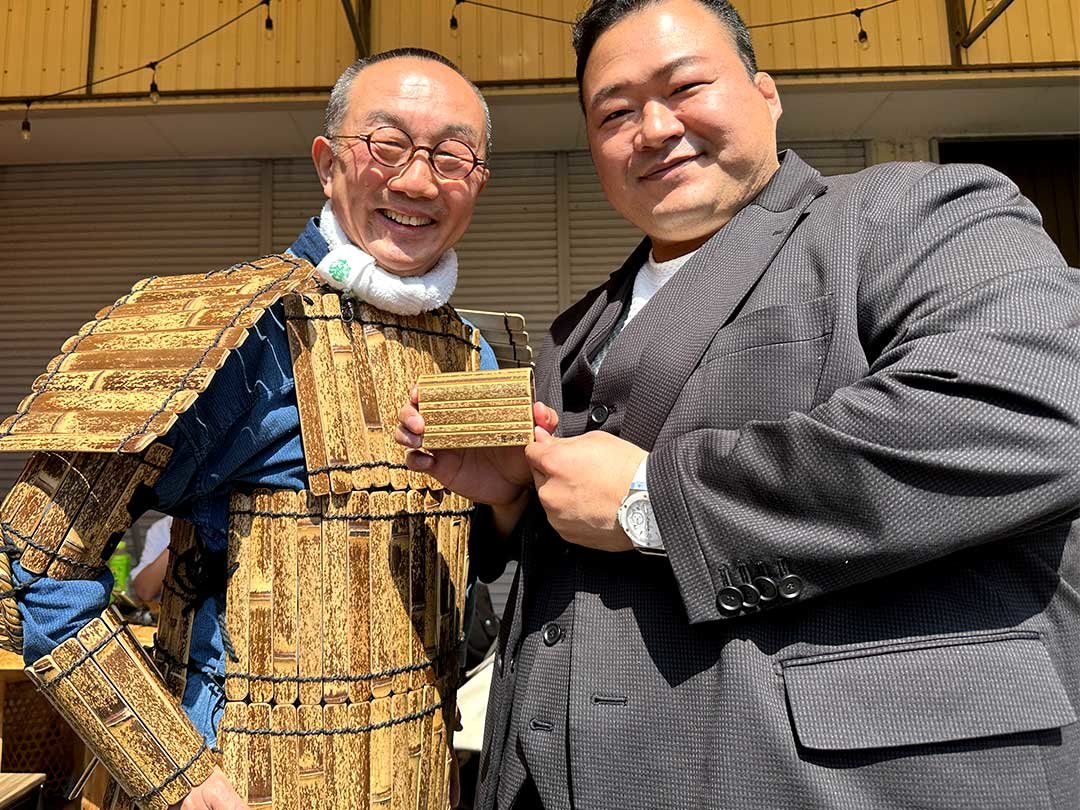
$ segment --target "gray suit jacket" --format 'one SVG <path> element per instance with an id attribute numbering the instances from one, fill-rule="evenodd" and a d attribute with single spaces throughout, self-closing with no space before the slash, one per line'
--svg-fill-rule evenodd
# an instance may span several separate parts
<path id="1" fill-rule="evenodd" d="M 789 151 L 768 187 L 700 250 L 618 336 L 595 377 L 587 360 L 610 334 L 649 246 L 644 243 L 609 281 L 555 321 L 539 372 L 538 397 L 560 410 L 563 436 L 602 428 L 651 451 L 647 483 L 670 559 L 591 552 L 561 541 L 535 505 L 520 525 L 521 564 L 503 627 L 481 764 L 480 808 L 508 808 L 534 788 L 546 808 L 730 808 L 742 810 L 789 808 L 1056 808 L 1080 808 L 1080 464 L 1080 271 L 1069 268 L 1040 226 L 1038 213 L 1006 178 L 984 167 L 892 164 L 825 179 Z M 477 547 L 473 559 L 498 572 L 500 557 Z"/>

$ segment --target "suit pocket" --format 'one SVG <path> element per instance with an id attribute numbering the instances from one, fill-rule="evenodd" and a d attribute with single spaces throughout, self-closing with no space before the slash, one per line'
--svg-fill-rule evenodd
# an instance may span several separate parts
<path id="1" fill-rule="evenodd" d="M 783 344 L 814 340 L 832 332 L 833 315 L 831 294 L 800 303 L 772 306 L 752 311 L 742 315 L 717 332 L 703 359 L 703 363 L 709 363 L 716 359 L 746 350 Z"/>
<path id="2" fill-rule="evenodd" d="M 781 668 L 796 739 L 805 748 L 826 751 L 875 749 L 966 740 L 1060 728 L 1076 721 L 1076 714 L 1041 638 L 1036 633 L 1017 631 L 985 635 L 935 638 L 901 645 L 868 648 L 782 662 Z"/>

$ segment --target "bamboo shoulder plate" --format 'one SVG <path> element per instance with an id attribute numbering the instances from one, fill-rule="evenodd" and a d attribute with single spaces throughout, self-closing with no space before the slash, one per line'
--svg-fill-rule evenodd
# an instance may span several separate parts
<path id="1" fill-rule="evenodd" d="M 424 449 L 442 449 L 526 445 L 533 440 L 533 419 L 532 414 L 533 392 L 532 368 L 526 367 L 487 371 L 421 375 L 417 382 L 419 410 L 425 421 Z"/>
<path id="2" fill-rule="evenodd" d="M 315 271 L 310 263 L 288 255 L 274 255 L 204 274 L 146 278 L 133 286 L 132 291 L 101 311 L 65 343 L 13 415 L 0 424 L 0 451 L 141 452 L 166 432 L 205 389 L 232 351 L 243 343 L 249 330 L 279 298 L 305 284 Z"/>
<path id="3" fill-rule="evenodd" d="M 523 316 L 513 313 L 472 310 L 456 308 L 457 313 L 479 330 L 492 349 L 500 368 L 532 367 L 532 350 L 529 344 L 529 334 L 525 329 L 525 321 Z"/>

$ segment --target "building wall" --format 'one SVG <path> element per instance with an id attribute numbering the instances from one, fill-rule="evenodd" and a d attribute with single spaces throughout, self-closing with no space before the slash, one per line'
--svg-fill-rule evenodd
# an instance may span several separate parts
<path id="1" fill-rule="evenodd" d="M 418 44 L 441 51 L 457 61 L 473 79 L 484 82 L 511 82 L 566 79 L 575 75 L 568 25 L 529 18 L 464 4 L 453 10 L 460 23 L 455 31 L 449 28 L 452 3 L 436 4 L 426 0 L 373 0 L 373 45 L 379 50 L 406 44 Z M 861 19 L 869 37 L 866 50 L 857 45 L 858 21 L 849 14 L 825 20 L 756 28 L 751 32 L 761 68 L 773 71 L 814 71 L 932 67 L 950 66 L 952 57 L 947 4 L 954 0 L 899 0 L 891 5 L 865 12 Z M 1018 0 L 961 59 L 969 65 L 1069 62 L 1078 60 L 1077 16 L 1080 12 L 1080 0 Z M 848 0 L 735 0 L 735 5 L 751 28 L 772 22 L 846 12 L 858 5 Z M 587 0 L 499 0 L 502 7 L 565 20 L 573 20 L 587 4 Z M 975 0 L 974 27 L 998 0 Z"/>
<path id="2" fill-rule="evenodd" d="M 101 78 L 145 65 L 255 5 L 253 0 L 0 0 L 0 98 L 17 105 L 19 99 L 50 94 L 85 83 L 93 39 L 93 77 Z M 266 40 L 262 8 L 159 66 L 156 82 L 164 93 L 327 88 L 358 53 L 340 0 L 272 0 L 275 36 Z M 375 50 L 416 44 L 446 53 L 477 81 L 503 83 L 567 80 L 575 75 L 568 26 L 441 0 L 371 0 L 371 43 Z M 868 11 L 861 17 L 870 39 L 865 51 L 856 44 L 857 21 L 848 14 L 832 19 L 754 29 L 753 37 L 762 68 L 775 71 L 885 70 L 949 65 L 952 58 L 947 7 L 950 2 L 969 11 L 971 6 L 963 0 L 897 0 L 891 5 Z M 1066 63 L 1080 59 L 1080 0 L 1017 0 L 971 48 L 961 53 L 967 65 Z M 734 0 L 749 25 L 852 10 L 852 0 Z M 587 0 L 498 0 L 501 6 L 571 21 L 585 5 Z M 132 75 L 94 86 L 93 95 L 142 94 L 149 89 L 150 71 L 137 69 Z M 1000 0 L 974 0 L 973 26 Z M 448 25 L 452 9 L 461 23 L 453 32 Z"/>
<path id="3" fill-rule="evenodd" d="M 210 31 L 256 4 L 257 0 L 98 0 L 96 18 L 91 22 L 92 0 L 0 0 L 0 98 L 18 98 L 50 94 L 86 83 L 92 27 L 94 31 L 94 78 L 107 77 L 148 63 Z M 270 5 L 274 26 L 274 39 L 266 39 L 263 8 L 161 64 L 157 71 L 157 83 L 163 92 L 328 87 L 356 56 L 355 45 L 340 0 L 273 0 Z M 94 95 L 148 92 L 151 71 L 142 69 L 126 77 L 94 86 Z"/>

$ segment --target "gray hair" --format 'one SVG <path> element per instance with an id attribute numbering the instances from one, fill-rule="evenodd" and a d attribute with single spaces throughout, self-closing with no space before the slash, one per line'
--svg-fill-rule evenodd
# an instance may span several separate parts
<path id="1" fill-rule="evenodd" d="M 489 162 L 493 147 L 493 131 L 489 106 L 479 89 L 453 62 L 436 52 L 422 48 L 402 47 L 378 53 L 359 59 L 353 63 L 341 74 L 331 91 L 324 118 L 324 135 L 328 137 L 338 133 L 347 115 L 349 94 L 355 79 L 366 68 L 377 63 L 397 58 L 415 58 L 433 61 L 448 67 L 464 79 L 472 89 L 483 110 L 485 131 L 484 136 L 485 153 L 482 157 Z"/>

